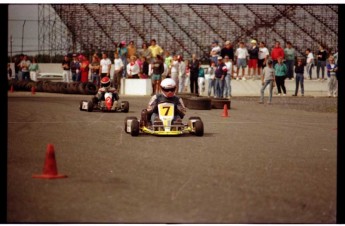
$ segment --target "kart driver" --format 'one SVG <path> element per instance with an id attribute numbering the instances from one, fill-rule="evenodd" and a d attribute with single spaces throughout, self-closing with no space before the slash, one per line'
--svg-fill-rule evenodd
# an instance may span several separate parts
<path id="1" fill-rule="evenodd" d="M 119 98 L 117 91 L 114 87 L 111 87 L 111 82 L 109 77 L 107 76 L 106 76 L 101 79 L 101 86 L 98 90 L 98 92 L 95 97 L 94 100 L 94 101 L 98 102 L 99 101 L 104 101 L 105 99 L 105 93 L 108 92 L 112 93 L 112 100 L 113 104 L 111 109 L 114 110 L 116 109 Z"/>
<path id="2" fill-rule="evenodd" d="M 175 96 L 176 88 L 176 83 L 173 79 L 169 78 L 163 79 L 160 85 L 161 89 L 161 93 L 157 94 L 154 95 L 150 100 L 147 109 L 142 110 L 142 121 L 146 122 L 150 117 L 152 125 L 155 122 L 161 123 L 161 120 L 159 119 L 158 110 L 158 104 L 169 102 L 167 103 L 172 103 L 175 105 L 175 109 L 173 123 L 178 124 L 182 124 L 182 120 L 186 112 L 186 109 L 184 104 L 182 98 Z"/>

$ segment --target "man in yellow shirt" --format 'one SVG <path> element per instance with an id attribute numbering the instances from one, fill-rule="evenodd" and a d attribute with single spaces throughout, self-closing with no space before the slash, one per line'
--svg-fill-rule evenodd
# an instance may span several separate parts
<path id="1" fill-rule="evenodd" d="M 151 53 L 153 58 L 156 58 L 157 55 L 161 55 L 163 54 L 163 50 L 160 46 L 156 44 L 156 40 L 154 39 L 152 39 L 151 42 L 151 44 L 148 49 L 150 49 Z"/>

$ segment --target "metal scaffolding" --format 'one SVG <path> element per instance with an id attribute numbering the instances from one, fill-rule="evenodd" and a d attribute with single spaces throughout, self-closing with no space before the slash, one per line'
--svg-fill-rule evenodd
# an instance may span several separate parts
<path id="1" fill-rule="evenodd" d="M 40 23 L 39 32 L 39 51 L 50 54 L 54 51 L 67 52 L 83 52 L 88 53 L 104 51 L 112 53 L 115 49 L 114 42 L 127 41 L 133 40 L 139 49 L 143 42 L 147 42 L 154 37 L 161 47 L 173 53 L 179 53 L 189 58 L 192 53 L 196 53 L 200 57 L 207 58 L 210 49 L 210 45 L 213 40 L 218 40 L 222 45 L 227 39 L 235 45 L 240 41 L 248 43 L 252 38 L 266 42 L 268 48 L 272 48 L 276 40 L 280 41 L 283 47 L 287 41 L 292 42 L 299 56 L 303 55 L 307 47 L 316 52 L 320 44 L 330 51 L 337 49 L 338 41 L 338 5 L 264 5 L 242 4 L 108 4 L 54 4 L 52 5 L 40 5 L 39 16 Z"/>

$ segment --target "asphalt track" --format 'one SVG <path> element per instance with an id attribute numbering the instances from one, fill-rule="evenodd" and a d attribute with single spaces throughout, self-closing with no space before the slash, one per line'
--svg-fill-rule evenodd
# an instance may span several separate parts
<path id="1" fill-rule="evenodd" d="M 125 116 L 139 116 L 150 97 L 126 96 L 120 99 L 130 101 L 130 113 L 81 112 L 78 108 L 80 99 L 89 100 L 91 96 L 19 92 L 9 93 L 8 102 L 8 141 L 7 222 L 12 223 L 336 223 L 336 170 L 337 114 L 333 112 L 306 111 L 289 106 L 287 100 L 293 97 L 281 97 L 279 104 L 275 96 L 272 105 L 261 105 L 254 101 L 232 100 L 228 118 L 221 117 L 223 109 L 201 110 L 188 110 L 186 116 L 200 116 L 204 122 L 205 132 L 203 138 L 190 135 L 175 137 L 158 137 L 147 135 L 133 137 L 123 131 Z M 31 175 L 42 173 L 48 143 L 54 145 L 59 174 L 67 174 L 68 178 L 52 180 L 33 179 Z"/>

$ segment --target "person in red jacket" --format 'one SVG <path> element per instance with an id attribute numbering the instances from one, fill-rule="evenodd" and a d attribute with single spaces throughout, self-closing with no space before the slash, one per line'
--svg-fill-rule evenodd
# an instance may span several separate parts
<path id="1" fill-rule="evenodd" d="M 81 72 L 81 82 L 88 82 L 89 68 L 89 62 L 85 56 L 81 55 L 79 56 L 81 63 L 81 68 L 80 66 Z"/>
<path id="2" fill-rule="evenodd" d="M 273 62 L 273 69 L 275 65 L 278 61 L 278 58 L 280 58 L 284 59 L 284 49 L 280 46 L 280 42 L 276 40 L 274 48 L 272 50 L 271 54 L 271 58 Z"/>

